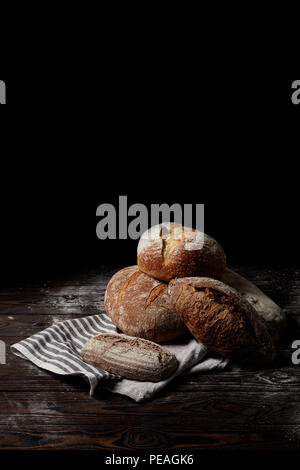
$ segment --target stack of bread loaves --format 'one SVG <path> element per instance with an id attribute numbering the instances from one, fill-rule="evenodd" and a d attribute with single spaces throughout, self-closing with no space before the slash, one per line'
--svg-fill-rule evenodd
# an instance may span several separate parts
<path id="1" fill-rule="evenodd" d="M 101 335 L 87 343 L 83 349 L 83 356 L 86 361 L 129 378 L 133 377 L 138 380 L 160 380 L 171 374 L 176 367 L 176 359 L 157 343 L 169 342 L 185 334 L 191 334 L 209 349 L 235 361 L 251 364 L 271 362 L 275 356 L 274 340 L 278 340 L 285 326 L 285 314 L 276 304 L 251 283 L 226 267 L 226 258 L 222 247 L 212 238 L 202 232 L 173 223 L 163 223 L 150 229 L 142 235 L 138 247 L 138 265 L 125 268 L 114 274 L 107 286 L 105 297 L 105 308 L 112 321 L 126 335 Z"/>

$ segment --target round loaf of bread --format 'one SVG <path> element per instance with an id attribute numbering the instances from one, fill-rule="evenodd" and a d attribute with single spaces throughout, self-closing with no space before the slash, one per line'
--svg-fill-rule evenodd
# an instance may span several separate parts
<path id="1" fill-rule="evenodd" d="M 168 341 L 186 334 L 188 331 L 182 320 L 175 312 L 168 293 L 168 285 L 157 280 L 141 272 L 136 265 L 119 270 L 111 279 L 108 284 L 105 295 L 105 309 L 108 315 L 116 326 L 123 332 L 128 335 L 142 338 L 159 343 Z"/>
<path id="2" fill-rule="evenodd" d="M 196 339 L 204 344 L 207 348 L 235 361 L 243 363 L 253 364 L 266 363 L 273 361 L 275 357 L 275 350 L 273 341 L 265 325 L 249 302 L 241 297 L 237 291 L 229 286 L 217 280 L 206 278 L 189 277 L 171 281 L 169 285 L 169 291 L 175 309 Z"/>
<path id="3" fill-rule="evenodd" d="M 226 269 L 224 274 L 221 280 L 238 291 L 240 295 L 248 301 L 254 308 L 258 314 L 266 323 L 268 330 L 274 341 L 278 341 L 286 328 L 286 316 L 283 310 L 272 300 L 260 290 L 257 286 L 236 272 L 229 269 Z"/>
<path id="4" fill-rule="evenodd" d="M 226 259 L 224 251 L 217 241 L 200 231 L 174 223 L 162 223 L 147 230 L 141 237 L 138 246 L 138 266 L 141 271 L 157 279 L 168 282 L 177 277 L 202 276 L 220 279 L 224 272 L 226 267 Z"/>

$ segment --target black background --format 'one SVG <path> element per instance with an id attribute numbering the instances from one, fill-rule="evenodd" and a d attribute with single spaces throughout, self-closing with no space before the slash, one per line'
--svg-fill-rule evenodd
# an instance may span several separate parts
<path id="1" fill-rule="evenodd" d="M 96 236 L 96 207 L 106 201 L 118 207 L 118 195 L 128 195 L 128 205 L 138 202 L 148 206 L 152 203 L 205 203 L 205 230 L 224 246 L 229 264 L 296 265 L 299 261 L 299 209 L 298 159 L 299 155 L 299 108 L 291 103 L 291 79 L 233 74 L 204 75 L 194 70 L 178 68 L 161 63 L 153 66 L 152 62 L 141 58 L 121 65 L 115 59 L 88 69 L 77 68 L 76 73 L 64 66 L 53 74 L 46 68 L 36 68 L 34 73 L 24 72 L 0 76 L 7 84 L 7 107 L 1 107 L 1 282 L 5 284 L 77 272 L 107 263 L 124 265 L 136 263 L 136 240 L 98 240 Z"/>
<path id="2" fill-rule="evenodd" d="M 0 72 L 7 85 L 7 107 L 1 107 L 1 183 L 0 187 L 1 213 L 1 285 L 28 282 L 46 277 L 73 275 L 91 267 L 99 268 L 103 264 L 135 264 L 137 242 L 129 240 L 98 240 L 96 236 L 96 207 L 105 201 L 117 205 L 119 195 L 127 195 L 129 204 L 137 202 L 149 205 L 153 203 L 205 203 L 205 230 L 220 241 L 226 251 L 229 264 L 294 266 L 299 263 L 298 178 L 299 107 L 291 103 L 291 80 L 257 75 L 229 74 L 207 75 L 160 66 L 158 71 L 148 64 L 143 67 L 139 63 L 126 63 L 126 68 L 100 65 L 91 70 L 78 67 L 75 74 L 66 68 L 57 69 L 51 76 L 48 69 L 36 67 L 33 73 L 23 67 L 18 73 Z M 221 454 L 207 456 L 207 462 L 223 458 Z M 84 463 L 85 454 L 75 456 Z M 15 453 L 13 458 L 25 458 Z"/>

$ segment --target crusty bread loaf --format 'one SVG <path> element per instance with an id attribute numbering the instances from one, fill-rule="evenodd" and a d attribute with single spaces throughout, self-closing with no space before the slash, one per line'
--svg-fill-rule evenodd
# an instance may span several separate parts
<path id="1" fill-rule="evenodd" d="M 249 302 L 242 298 L 236 290 L 221 282 L 214 279 L 191 277 L 170 281 L 169 289 L 175 309 L 196 339 L 203 343 L 207 348 L 235 361 L 243 363 L 256 363 L 271 362 L 275 356 L 275 348 L 271 337 L 265 325 Z"/>
<path id="2" fill-rule="evenodd" d="M 221 246 L 212 238 L 200 231 L 174 223 L 163 223 L 156 226 L 152 227 L 142 235 L 138 245 L 138 265 L 140 270 L 149 275 L 157 279 L 167 282 L 176 277 L 199 276 L 205 276 L 220 279 L 224 272 L 226 265 L 226 259 L 225 254 Z"/>
<path id="3" fill-rule="evenodd" d="M 113 276 L 108 284 L 105 295 L 105 308 L 107 313 L 115 325 L 123 332 L 129 335 L 147 339 L 156 342 L 165 342 L 186 334 L 188 331 L 181 319 L 176 313 L 171 303 L 167 284 L 161 282 L 141 272 L 136 265 L 122 269 Z"/>
<path id="4" fill-rule="evenodd" d="M 241 295 L 244 298 L 252 305 L 258 314 L 266 323 L 268 330 L 274 341 L 278 341 L 281 335 L 284 331 L 286 327 L 286 316 L 283 310 L 256 286 L 238 273 L 227 268 L 221 280 L 226 284 L 236 289 Z"/>
<path id="5" fill-rule="evenodd" d="M 165 379 L 169 376 L 176 370 L 178 365 L 176 357 L 164 348 L 150 341 L 134 337 L 116 334 L 102 334 L 87 341 L 81 350 L 81 354 L 84 361 L 99 368 L 126 378 L 141 381 L 146 381 L 157 382 Z"/>

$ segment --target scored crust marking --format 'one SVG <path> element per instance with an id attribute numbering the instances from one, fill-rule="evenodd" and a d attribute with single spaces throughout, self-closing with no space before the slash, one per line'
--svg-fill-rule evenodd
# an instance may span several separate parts
<path id="1" fill-rule="evenodd" d="M 140 271 L 136 271 L 127 279 L 120 291 L 118 296 L 116 305 L 118 310 L 120 307 L 121 302 L 123 298 L 126 293 L 127 288 L 133 283 L 137 281 L 137 280 L 142 274 L 142 272 Z"/>
<path id="2" fill-rule="evenodd" d="M 165 264 L 169 253 L 169 247 L 168 247 L 170 236 L 171 236 L 174 229 L 171 225 L 162 224 L 160 230 L 159 235 L 161 239 L 161 249 L 162 263 Z"/>
<path id="3" fill-rule="evenodd" d="M 224 324 L 230 321 L 235 317 L 237 331 L 241 328 L 246 327 L 253 336 L 255 336 L 255 332 L 253 327 L 246 314 L 240 307 L 237 302 L 235 298 L 229 296 L 228 294 L 220 292 L 212 287 L 193 287 L 194 291 L 203 293 L 203 298 L 201 299 L 201 303 L 203 307 L 207 306 L 213 319 L 212 324 L 216 325 L 217 322 L 224 322 Z M 233 331 L 232 327 L 230 331 Z"/>
<path id="4" fill-rule="evenodd" d="M 189 237 L 196 230 L 192 229 L 188 229 L 185 227 L 174 224 L 168 225 L 162 225 L 160 232 L 160 236 L 162 241 L 162 260 L 164 265 L 168 264 L 168 262 L 170 255 L 174 254 L 175 250 L 184 244 Z"/>
<path id="5" fill-rule="evenodd" d="M 157 226 L 153 226 L 143 233 L 139 241 L 138 246 L 138 255 L 139 255 L 143 252 L 147 252 L 148 248 L 153 247 L 153 243 L 161 243 L 161 229 L 160 225 L 155 225 Z"/>
<path id="6" fill-rule="evenodd" d="M 146 307 L 147 307 L 165 290 L 167 290 L 167 285 L 163 284 L 158 284 L 158 285 L 151 289 L 151 290 L 146 301 Z"/>
<path id="7" fill-rule="evenodd" d="M 188 331 L 183 322 L 175 311 L 167 291 L 168 285 L 138 270 L 138 266 L 132 266 L 122 270 L 114 275 L 107 287 L 107 297 L 105 307 L 107 313 L 117 327 L 127 335 L 137 336 L 160 343 L 182 336 Z"/>
<path id="8" fill-rule="evenodd" d="M 276 354 L 273 342 L 263 321 L 259 318 L 251 304 L 241 297 L 238 292 L 221 282 L 206 278 L 191 278 L 177 279 L 169 283 L 169 292 L 172 296 L 175 308 L 194 336 L 209 348 L 225 356 L 246 362 L 273 361 Z"/>
<path id="9" fill-rule="evenodd" d="M 171 352 L 150 341 L 126 335 L 121 336 L 114 334 L 104 334 L 90 339 L 83 347 L 81 351 L 81 355 L 84 361 L 108 371 L 131 379 L 138 380 L 157 381 L 162 380 L 175 371 L 178 365 L 176 358 Z"/>

